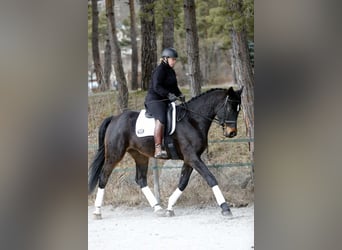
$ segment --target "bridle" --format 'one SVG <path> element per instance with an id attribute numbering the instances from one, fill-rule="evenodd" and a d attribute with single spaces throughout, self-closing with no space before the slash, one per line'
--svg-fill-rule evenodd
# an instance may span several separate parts
<path id="1" fill-rule="evenodd" d="M 217 115 L 219 111 L 223 108 L 224 110 L 223 117 L 220 119 L 214 118 L 214 120 L 216 120 L 220 126 L 225 127 L 223 126 L 227 123 L 238 123 L 235 121 L 227 120 L 227 114 L 229 110 L 228 110 L 227 106 L 228 102 L 236 102 L 240 103 L 238 102 L 240 101 L 234 100 L 229 99 L 229 96 L 227 96 L 223 105 L 219 110 L 218 109 Z M 238 104 L 238 109 L 237 111 L 241 110 L 240 109 L 240 104 Z"/>
<path id="2" fill-rule="evenodd" d="M 227 106 L 229 102 L 236 102 L 240 103 L 240 101 L 236 100 L 230 100 L 228 95 L 225 99 L 225 100 L 221 107 L 217 110 L 216 114 L 218 114 L 221 109 L 224 109 L 223 117 L 221 117 L 221 119 L 215 117 L 213 119 L 194 111 L 189 109 L 188 108 L 185 102 L 180 105 L 180 107 L 181 107 L 185 110 L 200 116 L 215 123 L 219 125 L 224 129 L 225 124 L 228 123 L 237 123 L 236 121 L 228 120 L 227 121 L 228 110 Z M 186 111 L 181 118 L 177 118 L 177 122 L 181 121 L 185 116 L 186 115 Z M 238 104 L 238 112 L 240 109 L 240 104 Z"/>

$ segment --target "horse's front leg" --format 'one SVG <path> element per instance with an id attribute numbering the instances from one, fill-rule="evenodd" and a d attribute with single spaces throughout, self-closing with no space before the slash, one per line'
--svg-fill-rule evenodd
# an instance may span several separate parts
<path id="1" fill-rule="evenodd" d="M 194 160 L 191 165 L 193 166 L 206 181 L 209 186 L 211 187 L 217 202 L 220 207 L 221 207 L 222 211 L 222 215 L 227 216 L 232 216 L 231 210 L 230 209 L 218 185 L 218 183 L 215 177 L 210 171 L 200 158 L 199 158 L 195 160 Z"/>
<path id="2" fill-rule="evenodd" d="M 184 163 L 183 167 L 182 168 L 181 175 L 178 186 L 177 188 L 169 198 L 168 203 L 167 212 L 166 210 L 166 215 L 170 217 L 175 215 L 173 209 L 173 207 L 177 201 L 188 184 L 189 180 L 190 177 L 193 170 L 193 168 L 188 165 Z"/>

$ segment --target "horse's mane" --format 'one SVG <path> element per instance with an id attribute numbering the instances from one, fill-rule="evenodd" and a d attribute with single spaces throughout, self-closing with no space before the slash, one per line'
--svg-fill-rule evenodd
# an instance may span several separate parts
<path id="1" fill-rule="evenodd" d="M 214 91 L 219 91 L 217 90 L 223 91 L 221 90 L 226 91 L 227 91 L 227 89 L 221 88 L 214 88 L 207 90 L 207 91 L 200 94 L 199 95 L 192 98 L 187 102 L 190 103 L 196 100 L 204 95 L 205 95 Z"/>

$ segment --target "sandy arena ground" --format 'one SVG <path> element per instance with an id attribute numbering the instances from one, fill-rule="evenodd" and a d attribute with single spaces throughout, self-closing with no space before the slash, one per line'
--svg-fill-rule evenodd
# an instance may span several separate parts
<path id="1" fill-rule="evenodd" d="M 179 250 L 183 249 L 206 250 L 220 249 L 239 250 L 246 250 L 254 248 L 254 206 L 239 208 L 232 208 L 233 217 L 222 217 L 220 207 L 179 207 L 175 206 L 175 217 L 158 217 L 153 213 L 151 208 L 145 207 L 134 208 L 105 206 L 102 210 L 102 220 L 94 220 L 92 215 L 93 207 L 88 207 L 88 250 L 122 249 L 161 250 Z"/>

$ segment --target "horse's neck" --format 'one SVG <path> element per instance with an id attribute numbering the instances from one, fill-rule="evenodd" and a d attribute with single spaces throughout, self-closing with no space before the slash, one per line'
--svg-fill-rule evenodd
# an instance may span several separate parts
<path id="1" fill-rule="evenodd" d="M 204 138 L 207 138 L 210 127 L 214 118 L 215 118 L 218 107 L 224 100 L 222 101 L 224 94 L 214 91 L 216 92 L 208 93 L 203 95 L 194 100 L 190 101 L 188 104 L 188 110 L 191 112 L 188 112 L 189 117 L 192 122 L 190 123 L 196 123 L 198 127 Z"/>
<path id="2" fill-rule="evenodd" d="M 198 98 L 198 99 L 194 100 L 190 103 L 189 108 L 199 114 L 201 114 L 202 118 L 207 118 L 213 120 L 216 115 L 218 108 L 217 108 L 220 104 L 224 102 L 224 94 L 220 92 L 216 92 L 209 93 L 205 95 Z"/>

